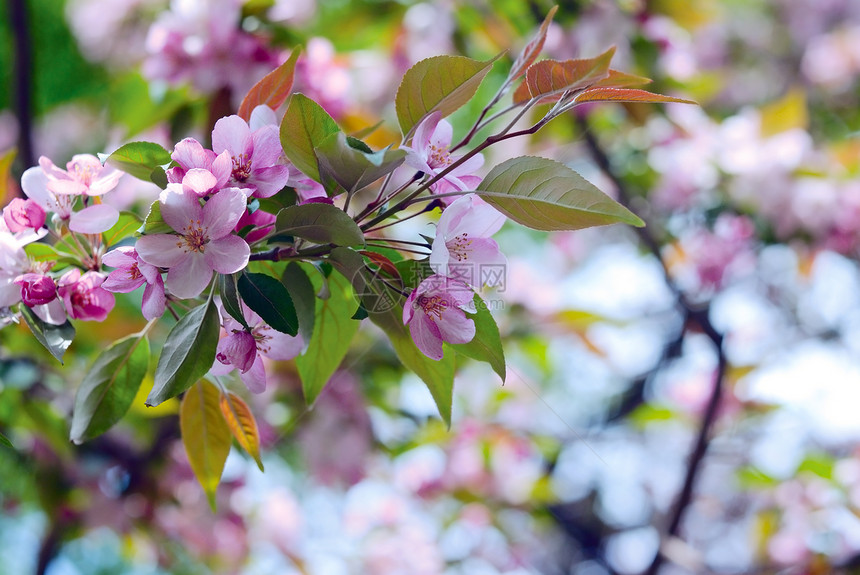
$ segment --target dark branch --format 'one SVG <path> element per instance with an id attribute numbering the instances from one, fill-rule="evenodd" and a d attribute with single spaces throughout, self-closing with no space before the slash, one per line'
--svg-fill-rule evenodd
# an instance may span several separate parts
<path id="1" fill-rule="evenodd" d="M 640 240 L 660 263 L 666 283 L 675 295 L 677 304 L 685 318 L 684 332 L 688 331 L 691 323 L 696 324 L 713 343 L 718 362 L 718 366 L 709 400 L 701 421 L 694 446 L 689 456 L 687 470 L 682 488 L 673 506 L 663 541 L 677 536 L 685 513 L 693 498 L 696 481 L 710 442 L 711 430 L 715 422 L 723 391 L 727 362 L 723 349 L 723 336 L 710 322 L 708 306 L 698 307 L 691 304 L 672 279 L 662 255 L 659 243 L 648 227 L 635 228 Z M 631 195 L 626 185 L 615 172 L 607 155 L 583 118 L 577 118 L 577 122 L 584 136 L 587 147 L 594 160 L 601 169 L 614 183 L 621 203 L 629 207 L 631 203 Z M 646 575 L 657 575 L 664 558 L 662 552 L 660 548 L 647 571 Z"/>
<path id="2" fill-rule="evenodd" d="M 20 165 L 25 169 L 35 164 L 32 140 L 32 122 L 31 91 L 32 87 L 30 74 L 32 65 L 30 32 L 26 4 L 24 0 L 10 0 L 8 6 L 15 48 L 14 73 L 14 101 L 13 105 L 17 115 L 19 127 L 18 144 L 18 156 L 20 160 Z"/>

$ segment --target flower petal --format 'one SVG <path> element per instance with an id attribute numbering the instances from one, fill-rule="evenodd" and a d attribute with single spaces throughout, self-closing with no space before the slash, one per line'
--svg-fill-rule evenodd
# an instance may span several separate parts
<path id="1" fill-rule="evenodd" d="M 188 299 L 198 296 L 208 285 L 212 277 L 212 268 L 207 265 L 202 254 L 194 253 L 184 258 L 176 265 L 170 268 L 168 272 L 166 285 L 172 294 L 183 299 Z"/>
<path id="2" fill-rule="evenodd" d="M 164 284 L 160 274 L 153 283 L 149 283 L 144 290 L 142 300 L 142 314 L 148 321 L 162 316 L 164 312 L 166 301 Z"/>
<path id="3" fill-rule="evenodd" d="M 192 193 L 200 197 L 206 196 L 217 184 L 217 178 L 208 170 L 200 168 L 193 168 L 188 170 L 182 180 L 183 191 Z"/>
<path id="4" fill-rule="evenodd" d="M 202 222 L 210 239 L 216 239 L 226 236 L 232 232 L 247 208 L 247 201 L 245 195 L 239 190 L 235 188 L 225 188 L 208 200 L 203 208 L 202 215 Z"/>
<path id="5" fill-rule="evenodd" d="M 266 387 L 266 374 L 261 356 L 257 354 L 256 358 L 251 368 L 246 372 L 240 374 L 240 378 L 242 381 L 251 392 L 257 394 L 262 393 Z"/>
<path id="6" fill-rule="evenodd" d="M 465 312 L 457 308 L 448 308 L 441 316 L 436 323 L 441 334 L 442 340 L 452 343 L 468 343 L 474 338 L 476 331 L 474 321 L 466 316 Z"/>
<path id="7" fill-rule="evenodd" d="M 244 239 L 236 235 L 229 235 L 215 240 L 211 240 L 205 247 L 204 255 L 203 256 L 208 267 L 223 274 L 229 274 L 234 273 L 243 269 L 247 266 L 250 254 L 250 248 Z"/>
<path id="8" fill-rule="evenodd" d="M 128 293 L 134 291 L 146 282 L 145 278 L 138 274 L 136 278 L 132 275 L 130 267 L 125 267 L 110 272 L 102 285 L 103 289 L 111 292 L 120 293 Z"/>
<path id="9" fill-rule="evenodd" d="M 87 207 L 80 211 L 72 213 L 69 222 L 69 227 L 72 231 L 80 233 L 95 234 L 105 232 L 115 225 L 119 218 L 119 213 L 114 207 L 107 204 L 96 204 Z"/>
<path id="10" fill-rule="evenodd" d="M 87 195 L 92 196 L 100 196 L 116 188 L 120 179 L 125 174 L 108 166 L 107 168 L 103 168 L 99 178 L 98 178 L 92 182 L 86 192 Z"/>
<path id="11" fill-rule="evenodd" d="M 211 163 L 215 155 L 212 151 L 204 149 L 202 145 L 194 138 L 186 138 L 177 143 L 171 156 L 173 160 L 180 164 L 184 170 L 189 170 L 195 168 L 207 168 Z"/>
<path id="12" fill-rule="evenodd" d="M 287 167 L 283 165 L 276 165 L 263 168 L 254 171 L 252 176 L 247 183 L 255 185 L 256 191 L 253 195 L 259 198 L 267 198 L 272 196 L 279 192 L 287 183 L 289 179 L 289 171 Z"/>
<path id="13" fill-rule="evenodd" d="M 192 222 L 202 220 L 202 209 L 199 203 L 199 198 L 194 194 L 185 192 L 181 185 L 172 184 L 168 184 L 168 188 L 160 193 L 159 200 L 161 203 L 161 213 L 164 220 L 171 228 L 178 232 L 183 233 L 188 225 Z"/>
<path id="14" fill-rule="evenodd" d="M 58 209 L 57 201 L 47 187 L 48 179 L 43 170 L 37 167 L 33 167 L 26 170 L 21 177 L 21 187 L 25 194 L 45 210 L 57 213 Z"/>
<path id="15" fill-rule="evenodd" d="M 278 121 L 275 112 L 267 105 L 263 104 L 255 107 L 251 114 L 249 124 L 251 130 L 255 131 L 266 125 L 271 125 L 278 126 Z"/>
<path id="16" fill-rule="evenodd" d="M 290 360 L 296 357 L 302 350 L 304 343 L 301 336 L 292 336 L 277 331 L 267 326 L 255 330 L 256 333 L 265 336 L 257 345 L 261 355 L 270 359 L 277 360 Z"/>
<path id="17" fill-rule="evenodd" d="M 432 359 L 437 360 L 441 360 L 443 356 L 442 337 L 438 326 L 422 311 L 416 313 L 409 325 L 411 337 L 420 351 Z"/>
<path id="18" fill-rule="evenodd" d="M 219 154 L 227 149 L 233 158 L 245 153 L 249 155 L 253 152 L 253 142 L 251 132 L 249 126 L 242 118 L 237 115 L 233 115 L 219 119 L 216 123 L 212 133 L 212 141 L 214 151 Z"/>
<path id="19" fill-rule="evenodd" d="M 275 165 L 281 157 L 283 150 L 280 141 L 279 131 L 276 125 L 267 125 L 253 132 L 252 136 L 253 144 L 253 166 L 268 167 Z"/>
<path id="20" fill-rule="evenodd" d="M 102 257 L 102 263 L 108 266 L 116 268 L 129 267 L 137 262 L 134 248 L 130 246 L 122 246 L 105 253 Z"/>
<path id="21" fill-rule="evenodd" d="M 172 234 L 156 234 L 143 236 L 138 239 L 135 246 L 140 259 L 149 264 L 156 266 L 171 268 L 180 264 L 186 257 L 191 257 L 186 250 L 181 247 L 184 243 L 182 237 Z"/>

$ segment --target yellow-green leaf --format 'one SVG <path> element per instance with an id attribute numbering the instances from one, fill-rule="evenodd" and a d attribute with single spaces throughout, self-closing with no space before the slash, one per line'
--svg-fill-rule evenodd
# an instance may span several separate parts
<path id="1" fill-rule="evenodd" d="M 805 93 L 800 89 L 796 88 L 791 90 L 781 99 L 763 107 L 761 111 L 761 136 L 766 138 L 791 129 L 799 128 L 804 129 L 808 126 L 809 118 Z"/>
<path id="2" fill-rule="evenodd" d="M 204 380 L 189 388 L 183 399 L 180 408 L 180 426 L 183 444 L 193 471 L 206 494 L 213 512 L 215 508 L 215 494 L 231 445 L 231 433 L 220 407 L 220 393 L 214 385 Z"/>
<path id="3" fill-rule="evenodd" d="M 239 444 L 247 453 L 253 457 L 260 470 L 264 470 L 260 455 L 260 440 L 258 428 L 255 418 L 247 404 L 238 396 L 230 392 L 222 392 L 220 398 L 220 409 L 229 428 Z"/>
<path id="4" fill-rule="evenodd" d="M 495 61 L 500 55 L 488 61 L 483 62 L 460 56 L 442 55 L 419 61 L 406 72 L 395 96 L 395 107 L 401 129 L 406 139 L 425 116 L 437 110 L 441 111 L 443 118 L 458 109 L 472 98 Z"/>
<path id="5" fill-rule="evenodd" d="M 624 223 L 636 226 L 644 226 L 644 222 L 626 208 L 605 194 L 566 165 L 549 159 L 537 157 L 517 157 L 506 161 L 493 168 L 478 187 L 477 194 L 508 217 L 521 224 L 534 229 L 546 231 L 573 230 L 616 223 Z"/>

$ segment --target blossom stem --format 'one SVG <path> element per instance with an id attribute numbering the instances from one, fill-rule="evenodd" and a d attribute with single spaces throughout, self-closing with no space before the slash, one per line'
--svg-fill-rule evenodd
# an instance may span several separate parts
<path id="1" fill-rule="evenodd" d="M 431 204 L 419 211 L 394 221 L 387 224 L 364 230 L 367 233 L 369 233 L 387 228 L 397 224 L 408 220 L 418 216 L 436 207 Z"/>
<path id="2" fill-rule="evenodd" d="M 384 211 L 360 227 L 365 231 L 376 224 L 387 219 L 390 215 L 399 211 L 408 206 L 410 202 L 433 184 L 442 179 L 452 171 L 488 147 L 502 141 L 520 136 L 534 134 L 555 116 L 547 115 L 529 128 L 513 132 L 509 132 L 523 115 L 536 103 L 535 99 L 529 101 L 511 122 L 499 133 L 488 137 L 481 143 L 441 171 L 432 178 L 424 182 L 414 191 L 392 207 Z"/>
<path id="3" fill-rule="evenodd" d="M 400 251 L 425 256 L 430 254 L 426 251 L 415 250 L 407 248 L 401 248 L 396 248 Z M 371 247 L 388 248 L 389 246 L 380 243 L 380 244 L 368 242 L 367 241 L 366 246 Z"/>
<path id="4" fill-rule="evenodd" d="M 421 247 L 430 247 L 428 243 L 417 242 L 383 237 L 374 237 L 372 238 L 367 238 L 368 240 L 381 241 L 400 244 L 416 246 Z"/>

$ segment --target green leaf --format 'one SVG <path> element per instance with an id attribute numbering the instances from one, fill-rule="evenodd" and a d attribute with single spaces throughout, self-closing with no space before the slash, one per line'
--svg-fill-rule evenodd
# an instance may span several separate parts
<path id="1" fill-rule="evenodd" d="M 226 422 L 233 435 L 244 450 L 253 457 L 260 470 L 265 471 L 260 456 L 260 438 L 257 424 L 254 416 L 247 404 L 235 394 L 228 392 L 221 392 L 219 406 Z"/>
<path id="2" fill-rule="evenodd" d="M 170 153 L 158 144 L 150 142 L 132 142 L 122 146 L 109 155 L 103 162 L 144 181 L 150 182 L 152 173 L 156 168 L 171 163 Z"/>
<path id="3" fill-rule="evenodd" d="M 343 132 L 337 132 L 324 140 L 315 150 L 319 165 L 321 176 L 324 182 L 329 178 L 335 181 L 347 191 L 351 193 L 362 189 L 396 169 L 404 160 L 406 156 L 406 151 L 401 149 L 394 150 L 387 148 L 374 153 L 368 148 L 364 151 L 349 143 L 348 138 Z"/>
<path id="4" fill-rule="evenodd" d="M 172 329 L 168 335 L 158 361 L 154 377 L 154 385 L 146 401 L 146 405 L 152 407 L 185 391 L 208 372 L 214 362 L 220 329 L 220 323 L 216 306 L 213 301 L 209 300 L 186 314 Z"/>
<path id="5" fill-rule="evenodd" d="M 574 59 L 562 61 L 550 60 L 543 60 L 534 64 L 527 70 L 525 80 L 521 86 L 515 91 L 513 99 L 515 103 L 522 103 L 531 99 L 538 98 L 540 103 L 554 102 L 559 100 L 565 92 L 572 93 L 590 86 L 608 77 L 610 63 L 616 48 L 612 47 L 604 53 L 594 58 L 586 59 Z"/>
<path id="6" fill-rule="evenodd" d="M 294 337 L 298 332 L 298 322 L 295 308 L 289 293 L 284 285 L 274 277 L 261 273 L 249 273 L 245 272 L 239 277 L 238 284 L 239 293 L 247 306 L 261 317 L 271 328 Z"/>
<path id="7" fill-rule="evenodd" d="M 138 228 L 137 232 L 141 234 L 148 235 L 170 233 L 174 231 L 164 220 L 161 213 L 161 202 L 157 200 L 151 204 L 148 214 L 144 220 L 143 225 Z"/>
<path id="8" fill-rule="evenodd" d="M 436 273 L 429 264 L 429 258 L 425 258 L 420 260 L 404 260 L 396 263 L 395 265 L 399 272 L 403 282 L 404 286 L 414 288 L 418 286 L 423 280 Z"/>
<path id="9" fill-rule="evenodd" d="M 188 390 L 182 401 L 180 408 L 180 427 L 183 444 L 192 469 L 208 498 L 211 508 L 215 511 L 215 495 L 231 445 L 231 432 L 220 409 L 220 393 L 214 385 L 205 381 L 201 381 Z"/>
<path id="10" fill-rule="evenodd" d="M 218 274 L 218 280 L 219 292 L 224 310 L 244 327 L 250 330 L 241 307 L 237 283 L 237 274 Z"/>
<path id="11" fill-rule="evenodd" d="M 395 97 L 395 107 L 400 126 L 406 140 L 425 116 L 437 110 L 441 111 L 443 118 L 461 107 L 473 97 L 482 81 L 500 55 L 486 62 L 477 61 L 466 57 L 445 55 L 432 57 L 418 62 L 405 73 Z"/>
<path id="12" fill-rule="evenodd" d="M 259 105 L 266 105 L 275 110 L 285 101 L 292 88 L 296 63 L 301 51 L 301 47 L 296 47 L 291 53 L 289 58 L 277 68 L 265 76 L 252 87 L 242 101 L 238 110 L 238 115 L 249 122 L 252 111 Z"/>
<path id="13" fill-rule="evenodd" d="M 321 182 L 318 163 L 314 150 L 315 146 L 331 135 L 340 131 L 337 124 L 320 105 L 300 93 L 292 95 L 280 126 L 280 138 L 285 155 L 301 172 L 316 181 Z"/>
<path id="14" fill-rule="evenodd" d="M 38 262 L 53 262 L 52 270 L 58 271 L 64 267 L 69 266 L 76 266 L 80 265 L 80 258 L 72 256 L 64 252 L 59 252 L 56 247 L 48 244 L 37 242 L 24 245 L 24 251 L 31 260 Z"/>
<path id="15" fill-rule="evenodd" d="M 151 172 L 149 178 L 151 182 L 155 184 L 162 189 L 166 189 L 168 183 L 168 179 L 164 168 L 160 166 L 156 166 Z"/>
<path id="16" fill-rule="evenodd" d="M 5 446 L 9 448 L 14 449 L 14 445 L 11 442 L 4 434 L 0 433 L 0 445 Z"/>
<path id="17" fill-rule="evenodd" d="M 333 205 L 325 203 L 309 203 L 285 208 L 278 213 L 275 228 L 275 234 L 285 234 L 306 239 L 318 244 L 332 244 L 342 246 L 359 246 L 364 245 L 365 241 L 363 232 L 353 219 L 341 209 Z"/>
<path id="18" fill-rule="evenodd" d="M 117 223 L 110 229 L 103 233 L 103 240 L 108 249 L 121 241 L 133 235 L 141 225 L 141 220 L 136 214 L 124 211 L 120 213 Z"/>
<path id="19" fill-rule="evenodd" d="M 506 366 L 504 352 L 498 327 L 486 304 L 476 293 L 473 299 L 477 310 L 477 314 L 466 314 L 474 321 L 476 329 L 475 337 L 470 342 L 463 344 L 449 344 L 452 349 L 470 358 L 488 363 L 504 382 L 506 378 Z"/>
<path id="20" fill-rule="evenodd" d="M 616 223 L 624 223 L 641 227 L 645 223 L 626 208 L 609 197 L 573 170 L 558 162 L 540 157 L 518 157 L 506 161 L 493 168 L 478 187 L 477 194 L 508 217 L 521 224 L 534 229 L 548 231 L 573 230 Z"/>
<path id="21" fill-rule="evenodd" d="M 315 288 L 302 266 L 296 262 L 292 262 L 287 265 L 281 280 L 289 293 L 295 307 L 298 323 L 298 332 L 302 339 L 306 350 L 311 340 L 314 329 L 316 310 L 316 303 Z"/>
<path id="22" fill-rule="evenodd" d="M 406 368 L 417 374 L 427 386 L 443 420 L 450 429 L 452 411 L 454 378 L 456 370 L 455 354 L 451 353 L 449 346 L 445 345 L 449 352 L 442 359 L 437 361 L 427 357 L 415 346 L 407 327 L 402 324 L 395 329 L 387 329 L 380 325 L 389 338 L 397 356 Z M 376 322 L 375 316 L 371 315 L 371 320 Z"/>
<path id="23" fill-rule="evenodd" d="M 351 319 L 358 306 L 358 301 L 354 298 L 348 280 L 337 274 L 333 274 L 327 279 L 330 293 L 328 299 L 316 299 L 314 330 L 305 352 L 295 360 L 302 383 L 303 390 L 306 401 L 309 405 L 314 403 L 322 390 L 342 361 L 359 326 L 359 322 Z M 315 276 L 315 288 L 322 286 L 322 278 Z"/>
<path id="24" fill-rule="evenodd" d="M 439 361 L 432 360 L 418 350 L 402 320 L 403 302 L 403 295 L 392 293 L 381 281 L 374 281 L 366 270 L 362 256 L 347 248 L 336 248 L 331 253 L 329 259 L 341 275 L 351 280 L 354 290 L 361 297 L 363 305 L 368 312 L 368 317 L 385 332 L 391 342 L 397 356 L 404 366 L 418 375 L 427 385 L 445 423 L 450 427 L 452 405 L 454 376 L 456 368 L 453 353 L 448 353 Z"/>
<path id="25" fill-rule="evenodd" d="M 77 391 L 73 413 L 70 436 L 71 441 L 78 444 L 102 434 L 119 421 L 127 412 L 133 401 L 148 370 L 150 352 L 147 337 L 132 335 L 114 343 L 98 356 Z"/>
<path id="26" fill-rule="evenodd" d="M 21 303 L 19 309 L 28 327 L 38 341 L 63 365 L 62 359 L 65 352 L 68 348 L 73 340 L 75 335 L 75 329 L 67 319 L 63 325 L 55 325 L 49 324 L 43 321 L 27 306 Z"/>

